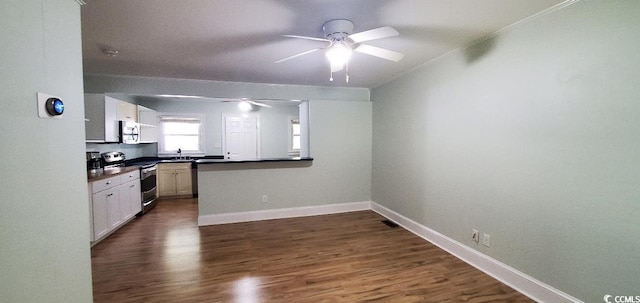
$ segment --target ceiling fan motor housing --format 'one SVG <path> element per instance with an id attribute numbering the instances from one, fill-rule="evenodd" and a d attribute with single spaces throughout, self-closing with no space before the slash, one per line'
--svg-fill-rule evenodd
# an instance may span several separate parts
<path id="1" fill-rule="evenodd" d="M 326 39 L 334 41 L 337 40 L 339 41 L 344 40 L 353 32 L 354 26 L 353 22 L 349 20 L 345 19 L 335 19 L 327 22 L 323 25 L 323 30 Z"/>

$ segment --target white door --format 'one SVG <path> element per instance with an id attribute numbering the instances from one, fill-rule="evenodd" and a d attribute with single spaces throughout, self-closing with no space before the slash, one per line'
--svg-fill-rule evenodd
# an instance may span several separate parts
<path id="1" fill-rule="evenodd" d="M 240 116 L 224 115 L 224 122 L 223 153 L 226 159 L 234 160 L 253 159 L 259 158 L 259 117 L 255 115 L 247 116 Z"/>

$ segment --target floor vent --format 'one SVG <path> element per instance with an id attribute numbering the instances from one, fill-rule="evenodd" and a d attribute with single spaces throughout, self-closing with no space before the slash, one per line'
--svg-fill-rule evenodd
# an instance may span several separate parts
<path id="1" fill-rule="evenodd" d="M 381 222 L 385 224 L 390 227 L 395 228 L 399 226 L 399 225 L 389 220 L 382 220 Z"/>

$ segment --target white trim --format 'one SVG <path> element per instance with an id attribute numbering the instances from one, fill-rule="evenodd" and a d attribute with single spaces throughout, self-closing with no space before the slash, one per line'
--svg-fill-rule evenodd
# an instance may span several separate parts
<path id="1" fill-rule="evenodd" d="M 177 156 L 177 151 L 169 150 L 165 149 L 165 139 L 163 123 L 172 119 L 188 121 L 197 121 L 199 125 L 199 138 L 198 146 L 199 150 L 186 150 L 181 153 L 181 155 L 188 156 L 204 156 L 205 152 L 205 115 L 197 113 L 174 113 L 162 112 L 157 114 L 158 127 L 157 150 L 157 156 Z"/>
<path id="2" fill-rule="evenodd" d="M 439 247 L 465 262 L 513 288 L 521 293 L 538 302 L 583 302 L 578 299 L 571 296 L 515 269 L 499 261 L 481 253 L 457 241 L 437 232 L 406 217 L 374 202 L 371 202 L 371 210 L 393 221 L 409 231 Z"/>
<path id="3" fill-rule="evenodd" d="M 226 119 L 229 117 L 238 117 L 242 118 L 255 117 L 256 119 L 256 130 L 257 158 L 261 158 L 261 148 L 262 150 L 261 141 L 261 132 L 260 113 L 222 113 L 221 119 L 222 125 L 221 142 L 222 140 L 222 152 L 223 156 L 227 154 L 226 125 Z"/>
<path id="4" fill-rule="evenodd" d="M 202 215 L 198 217 L 198 226 L 212 225 L 234 223 L 256 221 L 287 218 L 311 216 L 331 214 L 369 210 L 371 209 L 371 201 L 365 201 L 363 202 L 357 202 L 322 205 L 302 207 L 251 211 L 245 212 Z"/>

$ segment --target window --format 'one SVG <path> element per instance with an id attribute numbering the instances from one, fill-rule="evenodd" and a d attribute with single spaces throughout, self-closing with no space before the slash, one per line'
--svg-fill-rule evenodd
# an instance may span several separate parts
<path id="1" fill-rule="evenodd" d="M 301 133 L 300 128 L 300 124 L 299 119 L 291 119 L 290 122 L 290 138 L 289 153 L 292 154 L 299 154 L 300 150 L 301 143 L 300 136 Z"/>
<path id="2" fill-rule="evenodd" d="M 196 115 L 161 115 L 159 118 L 159 130 L 160 138 L 158 146 L 158 155 L 176 155 L 179 148 L 183 155 L 204 155 L 203 117 Z"/>

